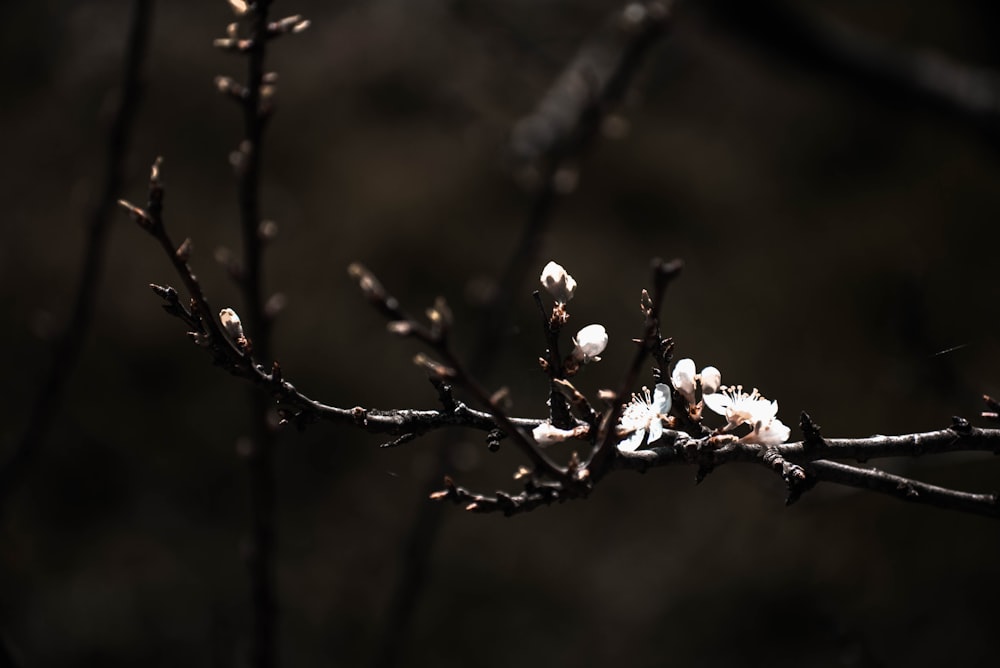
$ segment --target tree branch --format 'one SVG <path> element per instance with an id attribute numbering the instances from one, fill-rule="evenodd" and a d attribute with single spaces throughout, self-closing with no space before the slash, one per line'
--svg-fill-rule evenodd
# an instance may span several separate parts
<path id="1" fill-rule="evenodd" d="M 87 238 L 71 314 L 65 327 L 54 344 L 51 365 L 32 404 L 24 431 L 14 447 L 13 453 L 0 469 L 0 510 L 4 507 L 47 434 L 61 405 L 66 384 L 75 370 L 90 328 L 102 273 L 110 222 L 123 179 L 123 165 L 135 123 L 143 90 L 143 76 L 152 22 L 152 0 L 133 0 L 124 58 L 124 67 L 118 101 L 108 138 L 104 179 L 97 202 L 87 217 Z"/>

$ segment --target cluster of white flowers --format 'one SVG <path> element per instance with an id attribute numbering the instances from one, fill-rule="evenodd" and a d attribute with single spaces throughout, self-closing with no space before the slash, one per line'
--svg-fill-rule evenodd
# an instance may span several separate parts
<path id="1" fill-rule="evenodd" d="M 721 384 L 721 372 L 715 366 L 705 366 L 699 374 L 693 359 L 687 358 L 677 361 L 670 378 L 671 386 L 685 402 L 693 419 L 700 420 L 702 406 L 726 418 L 727 422 L 719 431 L 729 432 L 743 425 L 750 426 L 750 432 L 739 438 L 743 442 L 775 446 L 788 440 L 791 430 L 777 418 L 778 403 L 764 398 L 756 389 L 749 393 L 744 392 L 742 386 L 726 387 Z M 651 391 L 645 387 L 625 406 L 618 427 L 618 433 L 625 436 L 616 446 L 621 452 L 632 452 L 661 438 L 672 406 L 672 394 L 670 385 L 659 383 Z M 556 302 L 554 314 L 561 311 L 574 295 L 578 282 L 557 262 L 549 262 L 542 271 L 540 283 Z M 582 328 L 573 339 L 574 348 L 570 356 L 577 364 L 598 361 L 608 344 L 608 333 L 603 325 L 593 324 Z M 546 420 L 532 431 L 535 441 L 544 446 L 586 434 L 587 428 L 559 429 Z"/>
<path id="2" fill-rule="evenodd" d="M 765 445 L 776 445 L 787 441 L 791 430 L 777 418 L 778 403 L 763 398 L 756 389 L 749 393 L 744 392 L 742 386 L 728 387 L 721 385 L 721 373 L 715 366 L 707 366 L 698 374 L 693 359 L 687 358 L 678 361 L 671 375 L 671 385 L 690 406 L 696 406 L 699 386 L 703 405 L 727 419 L 727 424 L 720 431 L 727 432 L 746 424 L 752 429 L 740 441 Z M 646 387 L 626 406 L 619 424 L 622 431 L 630 434 L 616 446 L 619 450 L 628 452 L 636 450 L 644 443 L 652 443 L 663 435 L 663 422 L 671 408 L 670 388 L 664 384 L 657 384 L 652 397 Z"/>
<path id="3" fill-rule="evenodd" d="M 574 345 L 570 356 L 577 366 L 592 362 L 600 361 L 601 356 L 608 344 L 609 338 L 606 328 L 599 324 L 591 324 L 580 329 L 572 340 Z M 573 298 L 577 285 L 576 280 L 558 263 L 551 261 L 543 269 L 540 278 L 541 285 L 552 297 L 556 303 L 556 308 L 561 310 L 566 318 L 564 307 Z M 544 446 L 582 436 L 587 433 L 589 426 L 579 426 L 573 429 L 561 429 L 546 421 L 534 428 L 532 433 L 535 440 L 539 445 Z"/>

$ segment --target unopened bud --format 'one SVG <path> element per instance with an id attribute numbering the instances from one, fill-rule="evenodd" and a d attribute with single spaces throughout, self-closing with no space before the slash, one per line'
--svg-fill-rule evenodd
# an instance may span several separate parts
<path id="1" fill-rule="evenodd" d="M 226 308 L 221 310 L 219 315 L 222 326 L 231 339 L 238 340 L 244 336 L 241 320 L 236 312 L 230 308 Z"/>
<path id="2" fill-rule="evenodd" d="M 577 283 L 561 265 L 551 260 L 544 268 L 540 277 L 541 284 L 557 303 L 565 304 L 573 297 Z"/>
<path id="3" fill-rule="evenodd" d="M 674 388 L 685 398 L 688 403 L 693 405 L 695 402 L 695 386 L 696 371 L 695 362 L 689 358 L 685 358 L 678 361 L 671 376 L 671 382 Z"/>
<path id="4" fill-rule="evenodd" d="M 575 359 L 582 363 L 601 360 L 599 356 L 607 346 L 609 339 L 607 332 L 604 326 L 599 324 L 592 324 L 581 329 L 573 340 L 575 347 L 572 354 Z"/>
<path id="5" fill-rule="evenodd" d="M 719 390 L 721 383 L 721 372 L 714 366 L 704 367 L 700 375 L 702 391 L 703 394 L 713 394 Z"/>

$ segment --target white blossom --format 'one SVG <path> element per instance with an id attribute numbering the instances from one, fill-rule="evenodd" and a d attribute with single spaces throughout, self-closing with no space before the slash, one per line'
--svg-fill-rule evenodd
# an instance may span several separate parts
<path id="1" fill-rule="evenodd" d="M 671 376 L 671 381 L 674 388 L 686 399 L 688 403 L 693 405 L 695 401 L 696 375 L 696 367 L 694 361 L 690 358 L 685 358 L 678 361 Z"/>
<path id="2" fill-rule="evenodd" d="M 622 429 L 631 434 L 616 445 L 619 450 L 625 452 L 635 451 L 644 442 L 651 443 L 657 440 L 662 436 L 663 428 L 662 418 L 666 416 L 671 407 L 671 396 L 669 387 L 664 384 L 657 384 L 651 397 L 649 389 L 644 387 L 641 393 L 633 395 L 631 402 L 625 407 L 619 424 Z"/>
<path id="3" fill-rule="evenodd" d="M 572 298 L 576 288 L 577 283 L 569 273 L 560 265 L 554 261 L 550 261 L 543 269 L 540 279 L 542 285 L 554 299 L 557 303 L 566 304 Z"/>
<path id="4" fill-rule="evenodd" d="M 220 311 L 219 315 L 221 323 L 226 332 L 234 341 L 244 336 L 240 318 L 236 312 L 230 308 L 225 308 Z"/>
<path id="5" fill-rule="evenodd" d="M 745 442 L 773 445 L 785 442 L 790 434 L 790 429 L 775 417 L 779 406 L 776 401 L 770 401 L 761 396 L 756 388 L 749 394 L 743 392 L 742 386 L 724 387 L 718 392 L 703 395 L 704 404 L 713 411 L 726 417 L 727 425 L 722 429 L 727 431 L 744 424 L 750 424 L 753 431 L 740 439 Z"/>
<path id="6" fill-rule="evenodd" d="M 719 388 L 721 381 L 721 372 L 714 366 L 705 367 L 700 374 L 696 374 L 696 369 L 694 361 L 688 357 L 678 361 L 671 376 L 671 382 L 674 388 L 686 399 L 689 404 L 694 405 L 696 401 L 695 391 L 700 381 L 702 395 L 715 393 Z"/>
<path id="7" fill-rule="evenodd" d="M 712 394 L 718 391 L 721 384 L 721 372 L 715 366 L 708 366 L 703 369 L 700 375 L 702 391 L 703 395 Z"/>
<path id="8" fill-rule="evenodd" d="M 763 445 L 778 445 L 787 441 L 790 435 L 790 428 L 775 417 L 766 422 L 760 421 L 755 423 L 753 431 L 741 439 L 746 442 L 757 443 Z"/>
<path id="9" fill-rule="evenodd" d="M 541 423 L 532 430 L 532 435 L 539 445 L 544 447 L 559 442 L 581 436 L 589 429 L 585 426 L 580 426 L 573 429 L 566 430 L 556 427 L 547 421 Z"/>
<path id="10" fill-rule="evenodd" d="M 573 339 L 574 349 L 572 354 L 575 359 L 582 363 L 593 361 L 600 361 L 599 355 L 606 349 L 609 339 L 605 326 L 598 324 L 593 324 L 582 328 Z"/>

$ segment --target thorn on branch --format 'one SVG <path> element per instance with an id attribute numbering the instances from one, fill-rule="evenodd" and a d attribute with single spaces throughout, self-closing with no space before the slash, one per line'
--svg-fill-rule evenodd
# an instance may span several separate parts
<path id="1" fill-rule="evenodd" d="M 808 447 L 824 447 L 826 443 L 821 434 L 821 427 L 813 421 L 810 415 L 803 410 L 800 414 L 800 421 L 799 425 L 804 438 L 804 445 Z"/>
<path id="2" fill-rule="evenodd" d="M 949 428 L 957 434 L 962 436 L 969 435 L 972 431 L 972 426 L 968 420 L 959 416 L 952 416 L 951 420 L 951 424 Z"/>
<path id="3" fill-rule="evenodd" d="M 436 390 L 438 395 L 438 399 L 444 408 L 449 413 L 455 411 L 457 407 L 457 403 L 454 397 L 452 386 L 446 383 L 437 377 L 431 376 L 429 380 Z"/>

